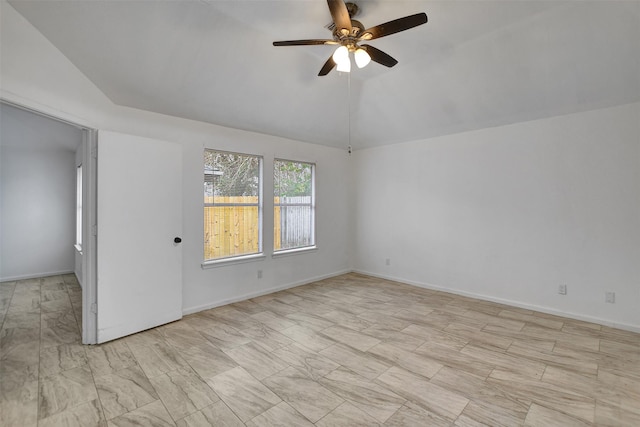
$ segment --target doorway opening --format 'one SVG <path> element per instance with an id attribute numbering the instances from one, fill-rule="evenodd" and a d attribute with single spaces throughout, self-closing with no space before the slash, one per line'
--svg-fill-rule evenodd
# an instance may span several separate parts
<path id="1" fill-rule="evenodd" d="M 69 272 L 69 259 L 74 251 L 73 270 L 82 288 L 82 344 L 95 344 L 97 340 L 96 298 L 97 294 L 97 237 L 95 231 L 97 223 L 97 131 L 89 127 L 0 98 L 3 127 L 2 149 L 4 170 L 3 197 L 12 197 L 2 205 L 3 222 L 7 225 L 2 234 L 3 264 L 0 273 L 0 281 L 9 281 L 46 276 L 58 272 Z M 48 242 L 63 254 L 54 261 L 50 257 L 40 256 L 37 250 L 47 250 L 47 244 L 37 241 L 47 233 Z M 56 162 L 57 169 L 65 169 L 59 178 L 49 177 L 44 169 L 52 162 Z M 48 187 L 55 185 L 64 196 L 64 200 L 56 200 L 57 191 Z M 11 224 L 11 220 L 20 226 L 17 230 Z M 47 201 L 42 200 L 41 194 L 46 194 Z M 23 171 L 15 161 L 25 166 Z M 27 237 L 34 241 L 27 245 Z M 35 174 L 25 173 L 28 168 Z M 15 203 L 26 199 L 28 203 Z M 82 182 L 81 188 L 76 184 Z"/>

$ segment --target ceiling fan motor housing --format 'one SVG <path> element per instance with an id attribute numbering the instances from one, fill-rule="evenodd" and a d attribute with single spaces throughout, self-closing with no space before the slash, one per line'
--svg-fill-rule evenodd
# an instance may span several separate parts
<path id="1" fill-rule="evenodd" d="M 351 22 L 352 26 L 351 31 L 348 35 L 344 36 L 339 32 L 337 28 L 333 28 L 333 35 L 335 40 L 343 43 L 344 45 L 346 40 L 347 44 L 355 44 L 357 40 L 356 40 L 365 29 L 362 23 L 359 21 L 352 19 Z"/>
<path id="2" fill-rule="evenodd" d="M 350 17 L 352 18 L 358 15 L 360 10 L 358 5 L 352 2 L 346 2 L 345 5 L 349 14 Z"/>

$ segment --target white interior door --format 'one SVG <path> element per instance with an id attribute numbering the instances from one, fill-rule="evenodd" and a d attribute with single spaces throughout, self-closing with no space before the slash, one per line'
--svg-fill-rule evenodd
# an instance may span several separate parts
<path id="1" fill-rule="evenodd" d="M 181 237 L 182 227 L 182 173 L 181 146 L 175 143 L 104 131 L 100 131 L 98 137 L 98 157 L 97 302 L 97 342 L 105 342 L 182 318 L 182 245 L 173 240 Z"/>

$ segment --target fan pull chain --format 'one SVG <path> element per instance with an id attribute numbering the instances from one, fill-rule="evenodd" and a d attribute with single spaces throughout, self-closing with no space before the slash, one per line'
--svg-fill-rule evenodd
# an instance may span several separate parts
<path id="1" fill-rule="evenodd" d="M 350 155 L 352 154 L 351 137 L 351 72 L 347 73 L 348 77 L 348 154 Z"/>

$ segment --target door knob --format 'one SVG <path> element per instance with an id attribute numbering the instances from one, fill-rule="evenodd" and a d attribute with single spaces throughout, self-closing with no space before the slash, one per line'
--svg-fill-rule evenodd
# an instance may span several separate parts
<path id="1" fill-rule="evenodd" d="M 179 237 L 175 237 L 174 239 L 174 243 L 181 243 L 182 241 L 183 240 Z"/>

